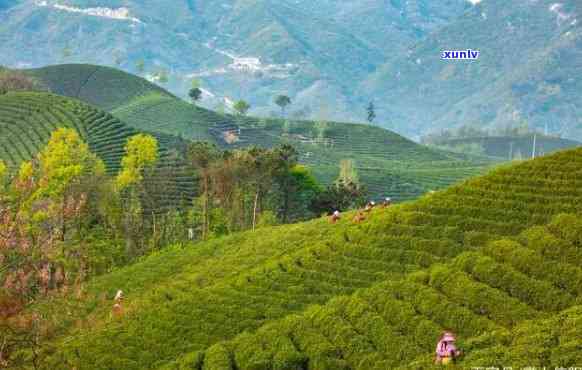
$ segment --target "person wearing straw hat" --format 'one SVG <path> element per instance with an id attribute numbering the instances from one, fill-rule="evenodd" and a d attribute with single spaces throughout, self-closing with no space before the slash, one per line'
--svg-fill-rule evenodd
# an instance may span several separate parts
<path id="1" fill-rule="evenodd" d="M 447 331 L 443 333 L 437 345 L 436 350 L 436 354 L 435 363 L 445 365 L 455 361 L 458 356 L 460 356 L 461 352 L 462 351 L 458 350 L 455 344 L 456 338 L 452 332 Z"/>
<path id="2" fill-rule="evenodd" d="M 365 221 L 366 218 L 363 212 L 364 211 L 360 211 L 362 210 L 358 211 L 353 220 L 354 223 L 362 223 L 360 222 Z"/>
<path id="3" fill-rule="evenodd" d="M 122 290 L 118 290 L 114 298 L 114 304 L 112 312 L 114 317 L 118 317 L 122 315 L 123 311 L 122 302 L 124 297 L 123 292 Z"/>
<path id="4" fill-rule="evenodd" d="M 330 219 L 331 223 L 335 223 L 334 224 L 341 218 L 340 213 L 337 209 L 336 211 L 334 211 Z"/>
<path id="5" fill-rule="evenodd" d="M 390 197 L 386 197 L 382 205 L 384 207 L 382 208 L 386 208 L 390 206 L 391 206 L 392 202 L 392 199 Z"/>

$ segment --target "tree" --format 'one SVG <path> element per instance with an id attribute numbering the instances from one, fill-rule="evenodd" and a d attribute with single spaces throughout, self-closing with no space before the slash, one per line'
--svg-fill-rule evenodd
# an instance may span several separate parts
<path id="1" fill-rule="evenodd" d="M 341 182 L 345 184 L 350 183 L 359 184 L 359 179 L 356 167 L 352 159 L 345 159 L 340 161 L 340 172 L 338 178 L 335 182 Z"/>
<path id="2" fill-rule="evenodd" d="M 33 91 L 46 90 L 42 85 L 42 84 L 35 79 L 21 72 L 17 71 L 6 70 L 2 69 L 4 70 L 0 70 L 0 95 L 5 94 L 11 91 Z"/>
<path id="3" fill-rule="evenodd" d="M 287 106 L 291 104 L 291 100 L 288 96 L 284 95 L 280 95 L 275 98 L 275 102 L 281 109 L 282 115 L 285 116 L 285 110 Z"/>
<path id="4" fill-rule="evenodd" d="M 9 187 L 3 191 L 0 200 L 0 261 L 8 257 L 14 262 L 1 276 L 0 284 L 13 294 L 29 297 L 39 293 L 45 293 L 72 278 L 73 269 L 82 270 L 84 261 L 79 257 L 79 250 L 64 237 L 72 233 L 67 232 L 67 225 L 80 225 L 79 221 L 90 203 L 89 198 L 93 196 L 91 189 L 83 185 L 94 182 L 90 180 L 104 174 L 104 165 L 95 155 L 90 152 L 74 130 L 61 128 L 52 134 L 48 144 L 41 152 L 36 160 L 22 163 L 18 172 Z"/>
<path id="5" fill-rule="evenodd" d="M 202 239 L 206 239 L 208 236 L 210 228 L 210 214 L 212 191 L 211 183 L 213 176 L 213 169 L 221 157 L 221 152 L 214 144 L 210 144 L 206 142 L 193 142 L 188 149 L 188 155 L 191 163 L 198 172 L 201 181 L 199 182 L 201 198 L 202 216 Z"/>
<path id="6" fill-rule="evenodd" d="M 273 150 L 274 171 L 273 171 L 274 181 L 281 195 L 282 200 L 279 212 L 283 222 L 287 222 L 290 214 L 293 192 L 299 189 L 292 172 L 298 162 L 298 156 L 299 154 L 295 148 L 288 144 L 283 144 Z"/>
<path id="7" fill-rule="evenodd" d="M 202 90 L 200 87 L 200 82 L 198 79 L 194 78 L 191 82 L 191 87 L 188 94 L 194 104 L 199 100 L 202 98 L 202 94 L 203 94 Z"/>
<path id="8" fill-rule="evenodd" d="M 369 123 L 371 123 L 375 120 L 376 116 L 375 110 L 375 106 L 373 102 L 370 102 L 367 108 L 367 119 Z"/>
<path id="9" fill-rule="evenodd" d="M 307 219 L 312 217 L 312 206 L 314 202 L 323 190 L 307 166 L 296 164 L 290 169 L 287 175 L 289 179 L 281 188 L 283 195 L 283 201 L 281 207 L 281 218 L 284 223 Z"/>
<path id="10" fill-rule="evenodd" d="M 365 203 L 367 194 L 367 190 L 359 181 L 358 175 L 353 160 L 347 160 L 340 161 L 340 172 L 338 177 L 335 182 L 331 185 L 323 192 L 319 196 L 314 202 L 313 208 L 315 212 L 321 213 L 336 210 L 347 210 L 359 207 Z"/>
<path id="11" fill-rule="evenodd" d="M 8 176 L 8 169 L 4 161 L 0 159 L 0 199 L 1 201 L 1 197 L 4 195 L 3 193 L 7 184 Z"/>
<path id="12" fill-rule="evenodd" d="M 144 173 L 148 169 L 152 168 L 158 160 L 158 145 L 157 141 L 153 136 L 144 134 L 139 134 L 129 138 L 125 147 L 125 154 L 121 162 L 122 168 L 117 177 L 117 184 L 121 191 L 125 189 L 138 184 L 142 182 Z"/>
<path id="13" fill-rule="evenodd" d="M 84 189 L 82 180 L 95 176 L 103 176 L 105 172 L 105 165 L 95 154 L 91 153 L 87 144 L 83 142 L 74 129 L 60 128 L 53 132 L 46 147 L 38 154 L 39 168 L 39 186 L 32 199 L 48 198 L 58 204 L 61 222 L 61 237 L 64 242 L 67 232 L 66 211 L 72 200 L 78 197 Z"/>
<path id="14" fill-rule="evenodd" d="M 202 95 L 202 90 L 199 88 L 197 87 L 189 89 L 189 94 L 188 94 L 194 104 L 199 100 L 201 99 Z"/>
<path id="15" fill-rule="evenodd" d="M 240 100 L 236 102 L 233 107 L 234 109 L 237 113 L 238 114 L 242 116 L 245 116 L 250 108 L 250 106 L 247 102 L 243 100 Z"/>
<path id="16" fill-rule="evenodd" d="M 124 198 L 122 201 L 123 219 L 126 241 L 126 252 L 128 256 L 133 257 L 136 251 L 136 241 L 143 236 L 143 226 L 141 198 L 147 196 L 143 185 L 144 173 L 151 172 L 158 160 L 158 144 L 156 139 L 150 135 L 142 134 L 138 134 L 128 139 L 125 149 L 126 152 L 121 162 L 122 167 L 115 181 L 117 188 L 122 194 Z"/>
<path id="17" fill-rule="evenodd" d="M 312 208 L 314 213 L 319 214 L 332 212 L 335 210 L 339 210 L 344 211 L 360 207 L 366 202 L 367 192 L 364 186 L 352 183 L 345 183 L 342 181 L 338 181 L 331 185 L 314 200 Z"/>

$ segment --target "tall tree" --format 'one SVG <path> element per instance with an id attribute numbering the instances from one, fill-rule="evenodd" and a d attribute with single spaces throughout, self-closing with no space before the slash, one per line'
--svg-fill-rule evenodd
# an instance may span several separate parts
<path id="1" fill-rule="evenodd" d="M 39 153 L 40 177 L 40 185 L 35 194 L 35 198 L 49 198 L 55 200 L 59 203 L 61 222 L 61 237 L 63 241 L 66 236 L 67 226 L 65 213 L 72 197 L 79 192 L 83 179 L 96 175 L 101 176 L 105 173 L 105 165 L 95 154 L 91 153 L 87 144 L 82 141 L 76 131 L 61 127 L 53 132 L 46 147 Z"/>
<path id="2" fill-rule="evenodd" d="M 204 142 L 194 142 L 189 146 L 188 151 L 189 158 L 193 166 L 198 172 L 200 179 L 199 185 L 200 189 L 202 208 L 202 239 L 207 239 L 210 227 L 210 214 L 212 191 L 212 186 L 213 171 L 217 163 L 221 157 L 221 152 L 215 145 Z"/>
<path id="3" fill-rule="evenodd" d="M 281 108 L 282 116 L 285 116 L 285 110 L 287 106 L 291 104 L 291 100 L 288 96 L 284 95 L 278 95 L 275 99 L 275 103 Z"/>
<path id="4" fill-rule="evenodd" d="M 375 108 L 375 106 L 373 102 L 370 102 L 367 108 L 367 121 L 372 124 L 376 117 Z"/>
<path id="5" fill-rule="evenodd" d="M 193 79 L 191 83 L 191 87 L 188 94 L 194 105 L 197 101 L 201 99 L 203 93 L 200 87 L 200 81 L 196 79 Z"/>
<path id="6" fill-rule="evenodd" d="M 247 102 L 243 100 L 240 100 L 236 102 L 233 107 L 234 109 L 239 115 L 244 116 L 246 115 L 250 108 L 250 106 Z"/>
<path id="7" fill-rule="evenodd" d="M 290 180 L 285 188 L 284 197 L 282 204 L 282 219 L 284 223 L 308 219 L 312 217 L 312 208 L 313 204 L 323 190 L 307 166 L 297 164 L 290 169 L 288 174 Z"/>
<path id="8" fill-rule="evenodd" d="M 150 135 L 142 134 L 138 134 L 128 139 L 125 149 L 125 154 L 121 161 L 122 169 L 118 174 L 116 180 L 117 189 L 122 193 L 125 198 L 123 202 L 124 224 L 126 240 L 126 251 L 129 256 L 134 257 L 136 250 L 136 241 L 143 236 L 142 212 L 141 197 L 146 196 L 143 185 L 144 175 L 152 170 L 157 162 L 158 158 L 158 144 L 156 139 Z"/>
<path id="9" fill-rule="evenodd" d="M 355 164 L 352 159 L 345 159 L 340 161 L 340 172 L 338 178 L 336 182 L 348 183 L 359 184 L 359 178 Z"/>
<path id="10" fill-rule="evenodd" d="M 297 179 L 294 177 L 293 170 L 296 166 L 298 162 L 298 156 L 299 154 L 295 148 L 288 144 L 283 144 L 274 150 L 275 159 L 276 163 L 275 180 L 281 192 L 282 197 L 281 216 L 284 223 L 288 221 L 290 212 L 291 202 L 293 192 L 297 190 Z"/>
<path id="11" fill-rule="evenodd" d="M 319 196 L 314 203 L 314 211 L 319 213 L 324 212 L 328 212 L 336 210 L 349 210 L 361 206 L 365 201 L 367 194 L 367 189 L 360 182 L 353 160 L 348 159 L 340 161 L 340 172 L 338 177 L 335 182 L 331 185 L 323 192 Z"/>
<path id="12" fill-rule="evenodd" d="M 68 234 L 66 226 L 70 224 L 78 224 L 90 197 L 94 195 L 90 189 L 82 187 L 90 178 L 103 175 L 105 165 L 90 152 L 74 130 L 61 128 L 52 134 L 48 144 L 34 161 L 22 163 L 18 172 L 11 182 L 10 186 L 4 189 L 0 195 L 0 261 L 8 258 L 14 262 L 0 276 L 0 285 L 9 290 L 24 297 L 33 297 L 39 286 L 42 293 L 46 292 L 65 282 L 73 273 L 72 268 L 80 269 L 80 249 L 63 237 Z"/>
<path id="13" fill-rule="evenodd" d="M 201 99 L 202 95 L 202 90 L 199 88 L 192 88 L 189 90 L 189 94 L 188 94 L 194 104 Z"/>

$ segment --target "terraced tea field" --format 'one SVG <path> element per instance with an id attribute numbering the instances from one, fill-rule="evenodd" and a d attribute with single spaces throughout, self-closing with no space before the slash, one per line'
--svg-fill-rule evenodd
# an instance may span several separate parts
<path id="1" fill-rule="evenodd" d="M 42 349 L 46 367 L 206 369 L 342 369 L 429 368 L 438 337 L 443 329 L 455 330 L 465 353 L 459 366 L 575 366 L 581 364 L 582 284 L 582 148 L 510 166 L 409 203 L 373 211 L 365 222 L 356 224 L 347 213 L 338 224 L 330 224 L 326 219 L 238 234 L 194 245 L 176 246 L 133 265 L 93 280 L 80 294 L 39 303 L 35 308 L 54 323 L 55 336 Z M 126 292 L 124 317 L 112 318 L 110 301 L 118 288 Z"/>
<path id="2" fill-rule="evenodd" d="M 214 142 L 224 148 L 240 148 L 255 145 L 268 148 L 284 143 L 290 143 L 299 149 L 302 162 L 309 165 L 320 182 L 327 185 L 338 176 L 340 160 L 353 159 L 363 182 L 367 184 L 374 198 L 389 196 L 399 201 L 413 199 L 430 190 L 437 190 L 474 175 L 485 173 L 495 162 L 492 158 L 462 155 L 421 146 L 392 132 L 374 126 L 333 122 L 318 123 L 311 121 L 303 121 L 234 116 L 229 114 L 222 114 L 192 105 L 141 78 L 111 68 L 88 65 L 66 65 L 49 67 L 28 71 L 40 79 L 56 93 L 80 99 L 109 112 L 122 121 L 139 130 L 163 133 L 188 139 Z"/>
<path id="3" fill-rule="evenodd" d="M 89 145 L 91 150 L 104 161 L 110 174 L 115 174 L 119 169 L 127 139 L 140 131 L 126 125 L 110 114 L 73 99 L 46 93 L 10 93 L 0 96 L 0 159 L 4 160 L 10 167 L 17 167 L 21 162 L 35 158 L 37 153 L 46 145 L 52 132 L 58 127 L 74 128 Z M 159 186 L 167 190 L 164 196 L 170 204 L 192 196 L 194 190 L 192 177 L 186 173 L 181 162 L 173 157 L 173 153 L 185 145 L 182 141 L 165 134 L 155 133 L 160 145 L 160 169 L 175 168 L 175 176 L 158 180 Z"/>

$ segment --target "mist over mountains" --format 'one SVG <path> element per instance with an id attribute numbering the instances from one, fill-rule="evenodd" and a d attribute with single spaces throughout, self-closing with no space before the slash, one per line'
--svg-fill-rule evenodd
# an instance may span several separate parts
<path id="1" fill-rule="evenodd" d="M 158 82 L 184 98 L 193 78 L 200 79 L 205 92 L 202 104 L 210 108 L 225 106 L 238 99 L 246 99 L 253 107 L 251 114 L 262 115 L 278 114 L 273 99 L 276 94 L 288 94 L 293 100 L 289 115 L 319 119 L 365 121 L 367 103 L 373 100 L 378 110 L 377 124 L 414 138 L 431 131 L 468 124 L 492 127 L 524 124 L 572 138 L 582 138 L 579 120 L 581 49 L 579 22 L 580 5 L 552 0 L 483 1 L 375 0 L 356 1 L 256 0 L 234 1 L 87 0 L 0 1 L 0 65 L 27 68 L 59 63 L 92 63 L 116 66 Z M 482 55 L 477 61 L 442 61 L 439 56 L 443 49 L 478 49 Z"/>

